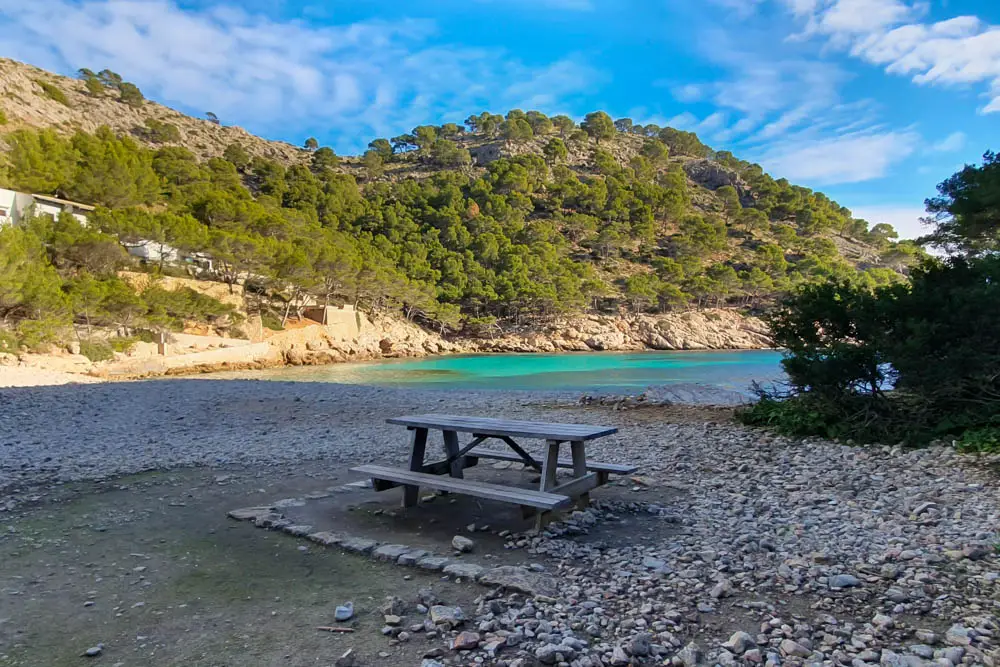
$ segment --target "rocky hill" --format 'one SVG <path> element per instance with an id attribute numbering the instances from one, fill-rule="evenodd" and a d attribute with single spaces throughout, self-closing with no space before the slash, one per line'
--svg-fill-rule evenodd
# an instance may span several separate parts
<path id="1" fill-rule="evenodd" d="M 59 326 L 175 327 L 191 320 L 230 321 L 223 307 L 190 295 L 180 298 L 123 284 L 117 272 L 135 265 L 120 246 L 151 241 L 211 260 L 211 268 L 198 272 L 189 264 L 155 263 L 146 270 L 181 272 L 224 284 L 223 290 L 248 285 L 247 310 L 277 328 L 309 303 L 352 304 L 377 316 L 398 315 L 447 337 L 469 340 L 482 349 L 615 349 L 765 345 L 757 326 L 730 322 L 726 334 L 704 325 L 691 335 L 684 312 L 715 308 L 761 312 L 795 286 L 834 277 L 874 286 L 899 281 L 920 252 L 911 244 L 895 242 L 891 227 L 870 225 L 824 195 L 770 176 L 759 166 L 704 145 L 694 134 L 591 113 L 581 122 L 533 111 L 472 114 L 461 124 L 423 125 L 399 136 L 373 139 L 363 156 L 341 156 L 315 145 L 302 149 L 207 120 L 193 118 L 145 99 L 137 88 L 107 69 L 72 79 L 9 60 L 0 60 L 0 187 L 58 195 L 98 206 L 86 229 L 65 221 L 6 231 L 10 257 L 0 256 L 0 286 L 13 296 L 0 303 L 1 333 L 19 346 L 61 337 Z M 123 289 L 140 292 L 138 302 L 123 298 Z"/>
<path id="2" fill-rule="evenodd" d="M 271 141 L 256 136 L 239 127 L 216 124 L 207 120 L 195 118 L 148 100 L 137 107 L 124 103 L 114 91 L 108 90 L 97 96 L 88 93 L 84 81 L 61 76 L 21 62 L 0 57 L 0 111 L 8 121 L 0 127 L 0 136 L 23 128 L 52 128 L 62 133 L 71 134 L 79 130 L 91 133 L 101 126 L 107 126 L 117 133 L 129 135 L 148 145 L 178 145 L 186 147 L 202 159 L 221 156 L 228 145 L 238 143 L 252 155 L 289 164 L 306 160 L 307 152 L 284 142 Z M 178 128 L 180 136 L 176 141 L 154 143 L 145 139 L 149 121 L 168 123 Z M 51 93 L 53 87 L 64 95 Z"/>

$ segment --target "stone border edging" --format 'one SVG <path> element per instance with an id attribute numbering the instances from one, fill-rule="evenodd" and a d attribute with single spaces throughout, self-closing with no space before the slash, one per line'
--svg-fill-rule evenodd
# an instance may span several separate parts
<path id="1" fill-rule="evenodd" d="M 542 602 L 554 603 L 558 594 L 556 582 L 550 576 L 518 566 L 506 566 L 486 567 L 472 562 L 460 562 L 455 559 L 403 544 L 380 543 L 375 540 L 328 531 L 313 532 L 313 526 L 294 523 L 282 514 L 273 505 L 241 508 L 228 511 L 227 516 L 235 520 L 252 522 L 256 527 L 277 531 L 299 538 L 304 538 L 327 548 L 338 547 L 344 551 L 369 557 L 373 560 L 405 567 L 411 567 L 452 576 L 459 580 L 473 581 L 487 587 L 500 587 L 534 597 Z"/>

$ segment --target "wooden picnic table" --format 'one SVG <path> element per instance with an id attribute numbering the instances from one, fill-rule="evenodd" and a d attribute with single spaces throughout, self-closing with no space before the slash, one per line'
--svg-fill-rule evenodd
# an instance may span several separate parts
<path id="1" fill-rule="evenodd" d="M 376 465 L 357 466 L 351 470 L 370 475 L 376 490 L 404 486 L 403 507 L 415 506 L 419 499 L 419 488 L 424 487 L 518 504 L 531 511 L 546 512 L 576 504 L 582 508 L 589 503 L 589 491 L 607 481 L 609 474 L 630 474 L 638 468 L 632 466 L 604 463 L 586 459 L 585 442 L 617 433 L 617 428 L 579 424 L 566 424 L 450 415 L 426 414 L 387 419 L 387 423 L 405 426 L 411 432 L 411 450 L 408 470 Z M 478 464 L 479 459 L 518 461 L 542 473 L 538 490 L 465 480 L 463 470 Z M 442 431 L 446 459 L 429 462 L 425 461 L 429 430 Z M 547 443 L 541 462 L 535 459 L 514 438 L 542 439 Z M 557 485 L 556 472 L 559 467 L 572 469 L 571 479 Z M 508 450 L 497 450 L 480 447 L 491 438 L 507 444 Z M 571 459 L 559 459 L 560 447 L 569 442 Z M 459 433 L 471 434 L 472 440 L 464 445 L 459 444 Z"/>

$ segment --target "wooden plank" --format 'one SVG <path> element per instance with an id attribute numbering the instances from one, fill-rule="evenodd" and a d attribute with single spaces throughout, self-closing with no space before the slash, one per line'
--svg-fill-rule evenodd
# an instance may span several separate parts
<path id="1" fill-rule="evenodd" d="M 428 429 L 418 428 L 412 430 L 411 439 L 411 454 L 408 468 L 412 471 L 418 471 L 423 470 Z M 407 485 L 404 490 L 403 503 L 403 507 L 412 507 L 417 505 L 419 498 L 419 487 L 415 485 Z"/>
<path id="2" fill-rule="evenodd" d="M 587 460 L 587 469 L 594 471 L 602 471 L 606 473 L 617 474 L 632 474 L 638 470 L 638 466 L 615 464 Z M 521 462 L 523 458 L 516 454 L 511 452 L 487 449 L 478 449 L 470 455 L 487 459 Z M 575 468 L 572 460 L 563 458 L 558 461 L 558 468 Z"/>
<path id="3" fill-rule="evenodd" d="M 522 437 L 568 441 L 585 441 L 616 433 L 618 428 L 580 424 L 567 424 L 448 415 L 426 414 L 424 415 L 406 416 L 387 419 L 387 423 L 401 425 L 413 428 L 429 428 L 494 436 L 503 436 Z"/>
<path id="4" fill-rule="evenodd" d="M 581 441 L 573 441 L 571 444 L 571 452 L 573 464 L 574 477 L 577 481 L 581 481 L 587 477 L 587 466 L 585 450 L 585 443 Z M 589 506 L 590 497 L 588 492 L 582 493 L 567 493 L 567 495 L 577 496 L 577 507 L 582 510 Z M 590 473 L 594 477 L 593 485 L 588 488 L 594 488 L 597 484 L 596 473 Z"/>
<path id="5" fill-rule="evenodd" d="M 466 445 L 455 455 L 449 455 L 448 462 L 450 463 L 464 456 L 473 449 L 479 445 L 489 437 L 487 436 L 479 436 Z"/>
<path id="6" fill-rule="evenodd" d="M 502 436 L 500 439 L 506 443 L 523 461 L 526 464 L 536 469 L 541 469 L 541 464 L 535 461 L 533 457 L 509 436 Z"/>
<path id="7" fill-rule="evenodd" d="M 547 490 L 547 492 L 562 495 L 569 496 L 575 498 L 587 495 L 587 492 L 598 486 L 598 473 L 591 472 L 584 475 L 583 477 L 572 480 Z"/>
<path id="8" fill-rule="evenodd" d="M 379 465 L 362 465 L 351 469 L 350 471 L 370 476 L 374 479 L 436 489 L 546 510 L 552 510 L 572 505 L 572 499 L 566 496 L 532 490 L 486 483 L 443 476 L 432 475 Z"/>
<path id="9" fill-rule="evenodd" d="M 548 446 L 541 473 L 541 490 L 545 491 L 556 486 L 556 473 L 558 468 L 559 442 L 551 440 L 547 442 Z"/>
<path id="10" fill-rule="evenodd" d="M 446 459 L 443 459 L 438 461 L 427 463 L 417 472 L 421 472 L 436 475 L 449 475 L 452 463 Z M 474 455 L 460 457 L 463 468 L 475 467 L 479 461 Z"/>
<path id="11" fill-rule="evenodd" d="M 444 443 L 447 459 L 450 464 L 449 474 L 455 478 L 463 478 L 463 467 L 457 433 L 455 431 L 447 430 L 443 432 Z"/>

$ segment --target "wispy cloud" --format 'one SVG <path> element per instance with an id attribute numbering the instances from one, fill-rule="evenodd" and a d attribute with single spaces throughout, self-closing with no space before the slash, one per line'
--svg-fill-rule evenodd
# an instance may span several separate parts
<path id="1" fill-rule="evenodd" d="M 806 39 L 817 36 L 827 39 L 830 45 L 866 62 L 884 67 L 887 73 L 909 77 L 918 85 L 964 85 L 985 84 L 983 113 L 1000 112 L 1000 26 L 988 24 L 974 16 L 960 16 L 937 22 L 922 22 L 927 5 L 922 2 L 907 3 L 902 0 L 783 0 L 804 24 L 800 38 Z"/>
<path id="2" fill-rule="evenodd" d="M 762 165 L 776 176 L 823 185 L 858 182 L 883 177 L 892 165 L 913 153 L 921 139 L 915 132 L 907 131 L 901 132 L 889 131 L 851 136 L 836 136 L 805 142 L 792 140 L 779 142 L 768 147 L 759 159 Z"/>
<path id="3" fill-rule="evenodd" d="M 940 141 L 932 145 L 929 149 L 935 152 L 955 152 L 960 150 L 965 146 L 967 138 L 964 132 L 958 131 L 952 133 Z"/>
<path id="4" fill-rule="evenodd" d="M 0 9 L 6 27 L 0 39 L 0 53 L 58 71 L 71 72 L 80 67 L 113 68 L 153 97 L 197 112 L 214 111 L 227 122 L 245 124 L 260 132 L 281 133 L 291 124 L 331 127 L 339 136 L 396 133 L 454 110 L 464 113 L 483 108 L 540 107 L 572 100 L 575 93 L 590 92 L 603 75 L 577 57 L 529 67 L 504 51 L 432 43 L 437 26 L 426 20 L 370 21 L 334 26 L 313 26 L 297 21 L 277 21 L 227 5 L 198 10 L 183 8 L 171 0 L 7 0 Z M 345 141 L 342 151 L 358 147 Z M 558 0 L 576 5 L 579 0 Z"/>

